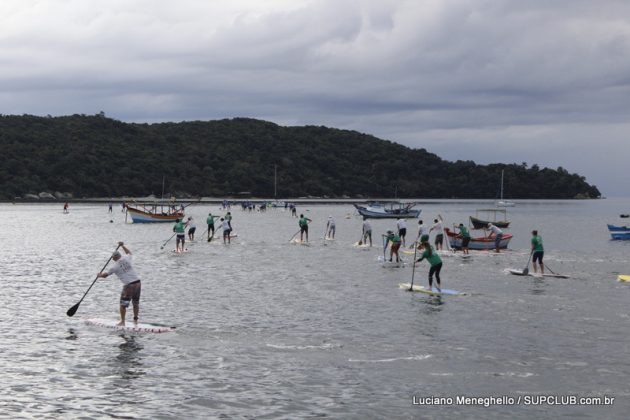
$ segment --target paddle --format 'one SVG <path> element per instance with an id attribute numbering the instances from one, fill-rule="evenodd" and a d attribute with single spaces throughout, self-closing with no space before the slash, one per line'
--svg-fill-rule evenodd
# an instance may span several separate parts
<path id="1" fill-rule="evenodd" d="M 296 234 L 299 234 L 301 230 L 302 229 L 300 229 L 287 241 L 290 242 L 298 235 Z"/>
<path id="2" fill-rule="evenodd" d="M 203 237 L 205 233 L 206 233 L 208 229 L 207 228 L 201 233 L 200 237 Z"/>
<path id="3" fill-rule="evenodd" d="M 175 233 L 165 242 L 164 243 L 160 248 L 160 249 L 164 249 L 165 245 L 178 233 Z"/>
<path id="4" fill-rule="evenodd" d="M 529 271 L 528 267 L 532 257 L 533 253 L 533 251 L 532 251 L 528 259 L 527 264 L 525 268 L 522 273 L 524 274 L 522 275 L 528 275 Z"/>
<path id="5" fill-rule="evenodd" d="M 67 316 L 71 317 L 74 316 L 83 300 L 97 280 L 99 279 L 98 274 L 92 283 L 78 303 L 77 303 L 73 306 L 67 311 Z M 112 254 L 103 267 L 99 272 L 99 273 L 103 271 L 112 259 L 113 257 L 113 252 Z M 121 245 L 118 245 L 115 250 L 114 252 L 115 252 L 119 249 Z"/>
<path id="6" fill-rule="evenodd" d="M 550 269 L 548 265 L 546 264 L 545 263 L 544 267 L 553 274 L 556 275 L 557 275 L 559 274 Z"/>
<path id="7" fill-rule="evenodd" d="M 412 271 L 412 275 L 410 288 L 407 290 L 412 291 L 413 291 L 413 287 L 415 272 L 416 261 L 417 251 L 417 247 L 415 247 L 414 252 L 413 264 Z"/>
<path id="8" fill-rule="evenodd" d="M 386 261 L 386 251 L 388 243 L 386 235 L 382 235 L 383 239 L 383 261 Z"/>

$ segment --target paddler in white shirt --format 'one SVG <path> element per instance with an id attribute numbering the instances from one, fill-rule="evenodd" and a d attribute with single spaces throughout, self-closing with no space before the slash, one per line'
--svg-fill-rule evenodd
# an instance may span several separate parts
<path id="1" fill-rule="evenodd" d="M 108 271 L 98 273 L 96 277 L 105 278 L 112 274 L 116 274 L 122 283 L 123 287 L 120 298 L 120 319 L 119 326 L 125 326 L 126 311 L 131 301 L 133 308 L 133 317 L 134 323 L 137 323 L 139 318 L 139 305 L 141 290 L 141 282 L 132 265 L 132 255 L 129 249 L 125 246 L 123 242 L 118 242 L 119 248 L 121 246 L 126 255 L 122 256 L 120 252 L 116 250 L 111 257 L 115 263 Z"/>
<path id="2" fill-rule="evenodd" d="M 397 223 L 398 237 L 399 235 L 402 241 L 402 246 L 405 246 L 405 239 L 407 227 L 406 228 L 406 223 L 405 219 L 401 218 L 399 219 L 398 219 Z"/>
<path id="3" fill-rule="evenodd" d="M 334 239 L 335 237 L 336 228 L 335 226 L 335 222 L 332 216 L 329 216 L 326 229 L 327 233 L 326 235 L 328 239 Z"/>

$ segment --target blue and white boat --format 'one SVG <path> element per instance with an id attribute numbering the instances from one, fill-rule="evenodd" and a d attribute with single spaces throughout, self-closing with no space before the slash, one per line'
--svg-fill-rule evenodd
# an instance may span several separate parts
<path id="1" fill-rule="evenodd" d="M 630 227 L 624 226 L 617 226 L 609 224 L 607 224 L 609 232 L 611 235 L 613 240 L 630 240 Z"/>
<path id="2" fill-rule="evenodd" d="M 355 204 L 354 205 L 359 213 L 366 218 L 418 218 L 422 210 L 412 208 L 417 204 L 413 203 L 390 203 L 386 206 L 380 203 L 373 202 L 375 203 L 370 203 L 366 206 Z"/>

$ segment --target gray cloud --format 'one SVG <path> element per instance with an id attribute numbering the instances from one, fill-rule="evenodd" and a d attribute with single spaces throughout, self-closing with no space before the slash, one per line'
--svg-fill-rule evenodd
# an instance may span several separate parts
<path id="1" fill-rule="evenodd" d="M 627 146 L 630 66 L 630 2 L 607 0 L 508 1 L 500 0 L 300 1 L 296 0 L 211 2 L 199 0 L 184 0 L 176 2 L 81 0 L 22 1 L 6 0 L 0 3 L 0 96 L 5 114 L 59 115 L 105 111 L 111 117 L 127 121 L 173 121 L 246 116 L 267 119 L 282 124 L 317 124 L 357 130 L 415 147 L 424 147 L 450 160 L 468 159 L 480 162 L 529 162 L 580 172 L 607 194 L 627 194 L 622 167 L 630 157 Z"/>

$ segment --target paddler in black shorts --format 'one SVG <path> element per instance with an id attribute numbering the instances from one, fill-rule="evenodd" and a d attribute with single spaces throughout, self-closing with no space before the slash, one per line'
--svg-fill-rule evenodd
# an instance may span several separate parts
<path id="1" fill-rule="evenodd" d="M 123 287 L 120 298 L 120 319 L 119 326 L 125 326 L 126 310 L 130 302 L 133 304 L 134 323 L 137 323 L 139 318 L 139 305 L 141 290 L 141 282 L 132 265 L 132 255 L 129 249 L 125 246 L 123 242 L 118 242 L 119 248 L 121 246 L 126 255 L 122 256 L 120 252 L 116 250 L 111 257 L 115 263 L 107 272 L 101 272 L 96 275 L 100 278 L 106 278 L 112 274 L 116 274 L 122 283 Z"/>

